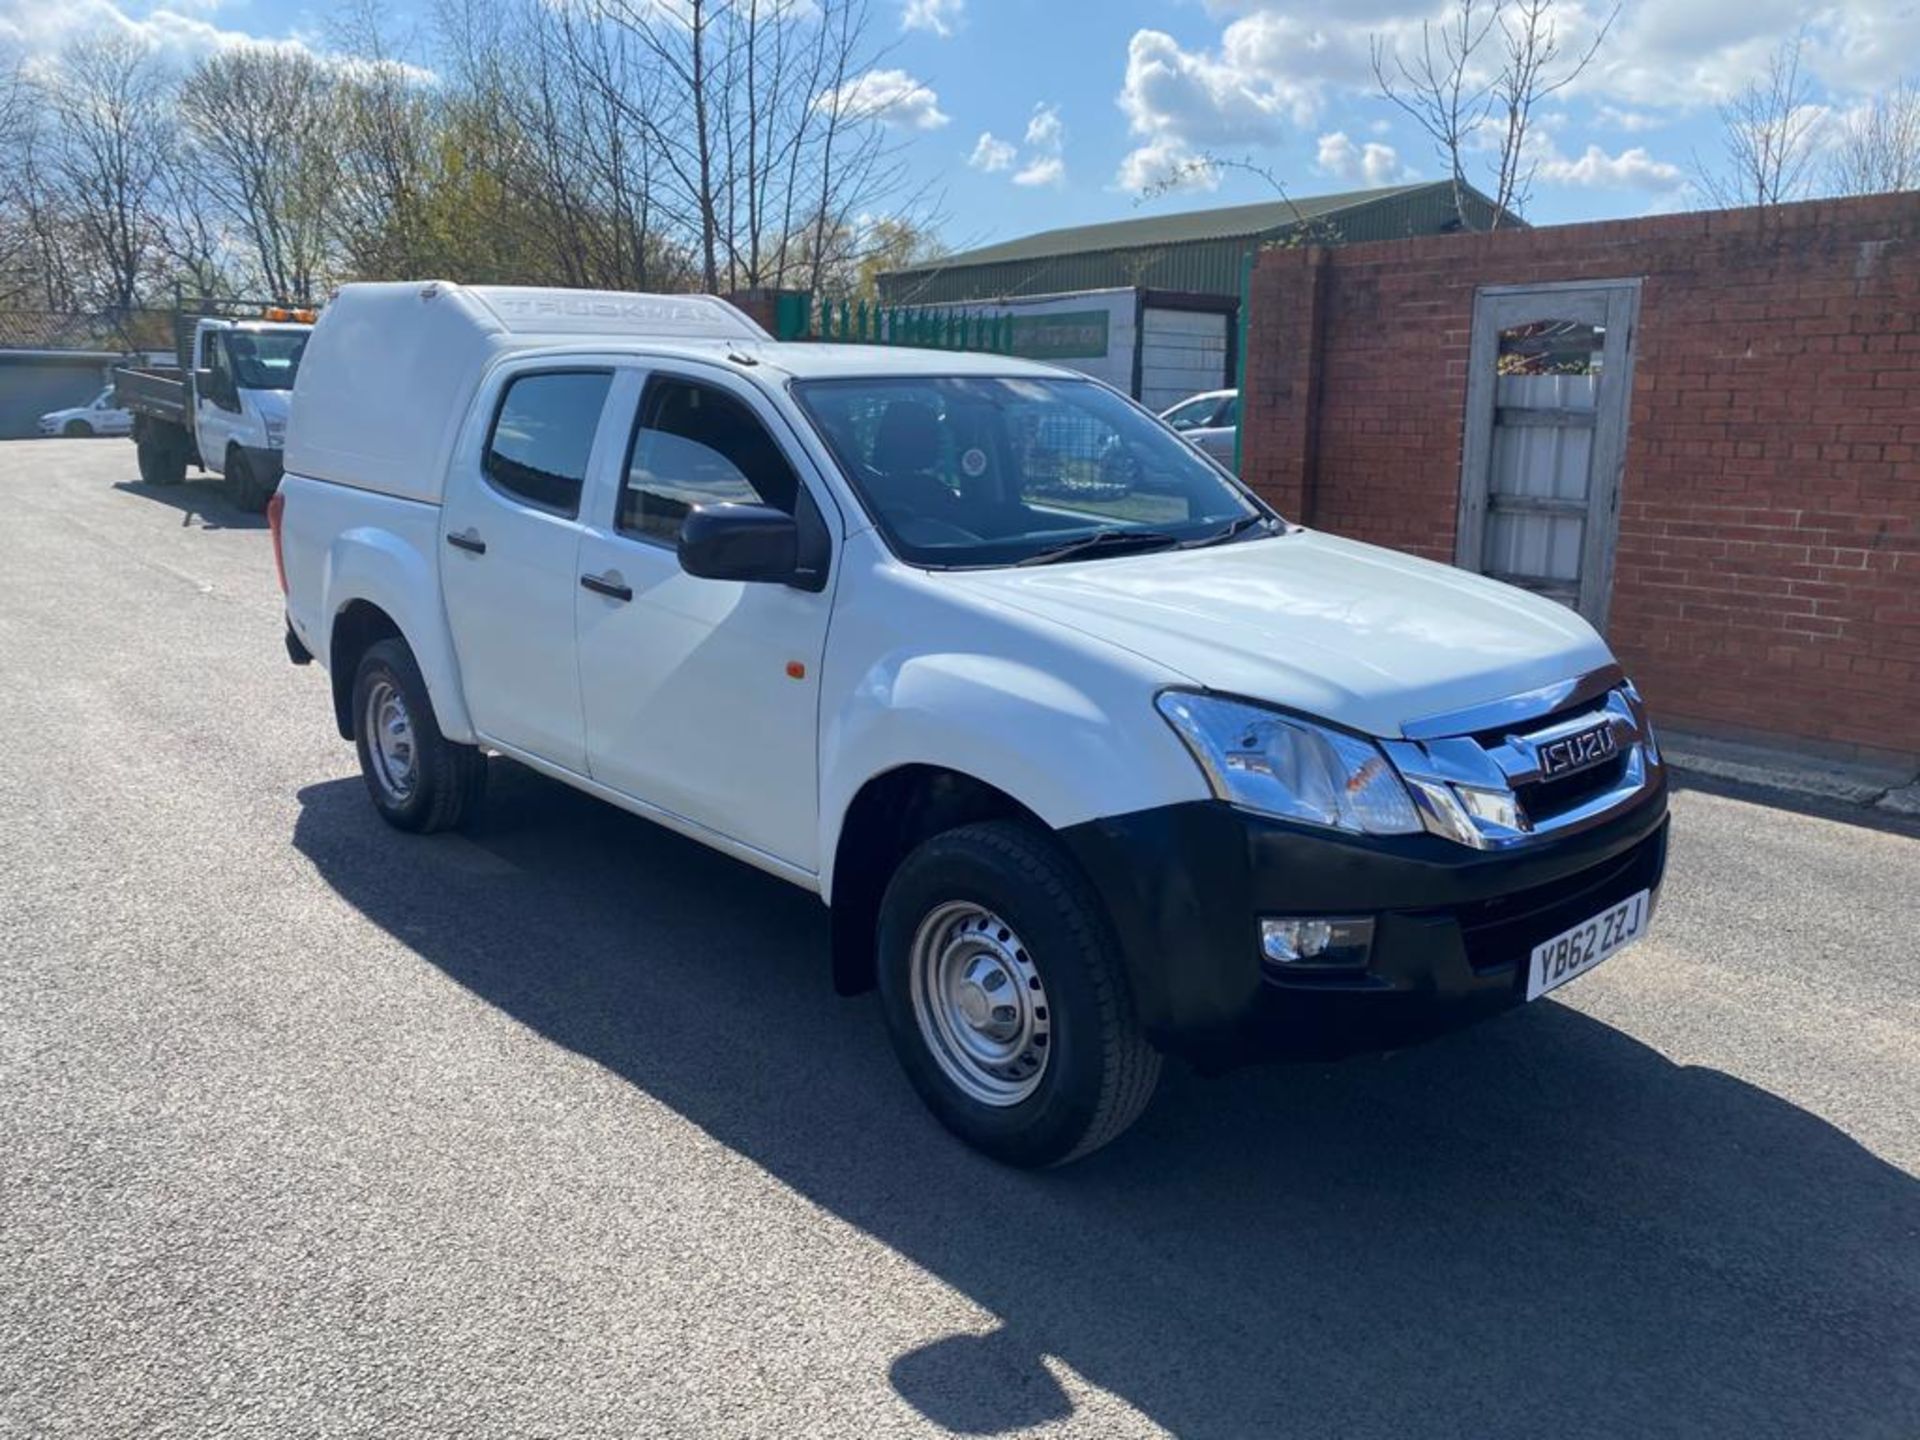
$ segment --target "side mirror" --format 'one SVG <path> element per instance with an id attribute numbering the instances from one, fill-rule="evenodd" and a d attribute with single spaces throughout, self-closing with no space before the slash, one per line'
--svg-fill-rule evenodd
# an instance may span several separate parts
<path id="1" fill-rule="evenodd" d="M 197 393 L 202 397 L 223 406 L 229 403 L 231 399 L 228 388 L 222 381 L 217 372 L 211 369 L 195 370 L 195 383 Z"/>
<path id="2" fill-rule="evenodd" d="M 745 504 L 694 507 L 683 520 L 677 550 L 680 565 L 686 573 L 701 578 L 767 583 L 788 583 L 795 580 L 799 559 L 799 528 L 793 516 L 765 506 Z"/>

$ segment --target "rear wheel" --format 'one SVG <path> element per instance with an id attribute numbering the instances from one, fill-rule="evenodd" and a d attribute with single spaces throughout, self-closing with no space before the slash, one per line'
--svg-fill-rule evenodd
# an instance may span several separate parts
<path id="1" fill-rule="evenodd" d="M 1087 881 L 1052 839 L 1023 824 L 991 822 L 962 827 L 926 841 L 901 864 L 883 899 L 879 928 L 879 978 L 890 1036 L 913 1085 L 941 1122 L 968 1143 L 1005 1163 L 1038 1168 L 1075 1159 L 1117 1138 L 1142 1112 L 1157 1083 L 1162 1059 L 1141 1033 L 1109 920 Z"/>
<path id="2" fill-rule="evenodd" d="M 382 817 L 397 828 L 422 833 L 458 827 L 476 811 L 485 790 L 486 758 L 477 748 L 448 741 L 440 733 L 418 665 L 404 641 L 390 638 L 370 646 L 356 670 L 353 695 L 355 742 L 369 794 Z"/>
<path id="3" fill-rule="evenodd" d="M 259 513 L 264 511 L 273 491 L 259 479 L 253 464 L 238 447 L 229 450 L 226 460 L 225 489 L 228 500 L 236 508 L 249 513 Z"/>
<path id="4" fill-rule="evenodd" d="M 186 477 L 187 455 L 184 448 L 164 435 L 158 436 L 151 433 L 138 438 L 137 447 L 140 473 L 143 481 L 156 486 L 168 486 L 183 483 Z"/>

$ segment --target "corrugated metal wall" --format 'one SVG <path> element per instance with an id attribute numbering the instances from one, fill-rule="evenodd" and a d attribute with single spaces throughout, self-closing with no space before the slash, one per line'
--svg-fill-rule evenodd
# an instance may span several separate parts
<path id="1" fill-rule="evenodd" d="M 1171 243 L 1159 246 L 1083 252 L 1033 259 L 902 272 L 878 277 L 882 301 L 891 304 L 934 304 L 1117 287 L 1138 287 L 1238 298 L 1245 259 L 1255 247 L 1284 238 L 1292 226 L 1263 234 Z M 1337 244 L 1441 233 L 1456 226 L 1451 190 L 1438 185 L 1360 205 L 1324 219 Z M 1491 205 L 1471 193 L 1467 200 L 1477 228 L 1485 228 L 1493 214 Z"/>
<path id="2" fill-rule="evenodd" d="M 1138 287 L 1237 297 L 1243 261 L 1256 242 L 1256 237 L 1237 237 L 1137 249 L 1097 251 L 1027 260 L 880 276 L 881 299 L 890 304 L 933 304 L 1123 287 Z"/>

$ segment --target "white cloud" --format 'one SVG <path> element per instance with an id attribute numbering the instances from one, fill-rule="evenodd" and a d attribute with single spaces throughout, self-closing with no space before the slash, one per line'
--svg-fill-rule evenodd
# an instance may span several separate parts
<path id="1" fill-rule="evenodd" d="M 1216 170 L 1200 162 L 1198 158 L 1183 142 L 1165 137 L 1134 148 L 1122 159 L 1115 180 L 1116 187 L 1126 191 L 1141 192 L 1151 189 L 1162 192 L 1189 191 L 1211 191 L 1218 188 L 1219 176 Z"/>
<path id="2" fill-rule="evenodd" d="M 1668 118 L 1643 111 L 1603 104 L 1595 110 L 1595 121 L 1603 127 L 1628 133 L 1640 133 L 1665 127 L 1670 122 Z"/>
<path id="3" fill-rule="evenodd" d="M 981 134 L 967 161 L 969 167 L 990 173 L 1005 171 L 1013 166 L 1017 152 L 1016 146 L 1010 142 L 999 139 L 989 131 Z"/>
<path id="4" fill-rule="evenodd" d="M 1608 41 L 1588 88 L 1618 101 L 1657 110 L 1692 109 L 1726 100 L 1763 72 L 1774 50 L 1797 34 L 1804 35 L 1803 66 L 1813 80 L 1839 93 L 1856 94 L 1884 87 L 1910 71 L 1914 54 L 1920 51 L 1920 6 L 1901 0 L 1831 0 L 1815 6 L 1803 0 L 1689 0 L 1683 4 L 1642 0 Z"/>
<path id="5" fill-rule="evenodd" d="M 1021 157 L 1018 147 L 987 132 L 982 133 L 968 161 L 971 167 L 990 173 L 1013 169 L 1017 161 L 1020 167 L 1011 177 L 1014 184 L 1029 188 L 1063 184 L 1067 175 L 1064 154 L 1066 135 L 1058 105 L 1043 102 L 1034 105 L 1024 133 L 1026 153 Z"/>
<path id="6" fill-rule="evenodd" d="M 346 75 L 371 73 L 371 61 L 328 51 L 316 38 L 297 33 L 279 38 L 219 26 L 201 17 L 226 7 L 231 0 L 171 0 L 135 19 L 109 0 L 84 0 L 57 6 L 29 0 L 0 0 L 0 47 L 8 47 L 31 60 L 47 60 L 72 43 L 106 35 L 122 35 L 143 43 L 160 61 L 183 68 L 210 54 L 255 47 L 306 54 Z M 416 84 L 435 84 L 439 78 L 432 70 L 395 58 L 378 64 Z"/>
<path id="7" fill-rule="evenodd" d="M 1131 38 L 1123 83 L 1117 102 L 1137 143 L 1122 162 L 1117 183 L 1126 189 L 1145 174 L 1151 183 L 1195 156 L 1276 144 L 1318 120 L 1333 94 L 1371 92 L 1369 35 L 1396 36 L 1422 12 L 1403 0 L 1292 0 L 1287 3 L 1233 4 L 1228 0 L 1213 7 L 1243 12 L 1223 29 L 1216 47 L 1188 49 L 1162 30 L 1140 29 Z"/>
<path id="8" fill-rule="evenodd" d="M 902 129 L 931 130 L 945 126 L 951 118 L 939 109 L 936 92 L 901 69 L 871 69 L 837 89 L 824 92 L 815 104 L 848 119 L 873 119 Z"/>
<path id="9" fill-rule="evenodd" d="M 1219 53 L 1186 51 L 1172 37 L 1160 31 L 1140 30 L 1132 37 L 1119 104 L 1133 133 L 1148 142 L 1171 138 L 1198 146 L 1255 143 L 1276 139 L 1289 116 L 1304 124 L 1317 108 L 1317 99 L 1308 91 L 1265 74 L 1253 55 L 1234 42 L 1262 17 L 1229 25 Z"/>
<path id="10" fill-rule="evenodd" d="M 1394 146 L 1379 142 L 1357 143 L 1340 130 L 1320 135 L 1317 143 L 1316 166 L 1322 173 L 1344 181 L 1375 186 L 1391 185 L 1408 179 L 1412 172 L 1401 161 Z"/>
<path id="11" fill-rule="evenodd" d="M 1061 184 L 1065 178 L 1065 162 L 1059 155 L 1033 158 L 1013 178 L 1013 183 L 1023 186 L 1036 187 Z"/>
<path id="12" fill-rule="evenodd" d="M 76 0 L 55 4 L 39 0 L 0 0 L 0 42 L 28 56 L 50 54 L 77 40 L 117 33 L 140 41 L 166 59 L 185 62 L 224 49 L 251 44 L 267 44 L 305 50 L 318 50 L 299 37 L 267 38 L 220 26 L 203 17 L 220 7 L 205 0 L 180 0 L 156 6 L 136 18 L 109 0 Z"/>
<path id="13" fill-rule="evenodd" d="M 910 31 L 926 31 L 942 39 L 950 37 L 959 25 L 964 11 L 965 0 L 905 0 L 902 16 L 902 29 Z"/>
<path id="14" fill-rule="evenodd" d="M 1540 161 L 1536 174 L 1539 179 L 1549 183 L 1591 188 L 1635 188 L 1661 192 L 1679 189 L 1686 184 L 1685 175 L 1678 166 L 1655 158 L 1643 147 L 1633 147 L 1611 156 L 1600 145 L 1590 144 L 1577 160 L 1553 153 Z"/>
<path id="15" fill-rule="evenodd" d="M 1300 130 L 1320 126 L 1333 105 L 1370 107 L 1350 117 L 1343 108 L 1341 134 L 1383 135 L 1369 46 L 1373 35 L 1410 57 L 1421 42 L 1420 23 L 1444 16 L 1449 0 L 1204 0 L 1221 25 L 1209 42 L 1181 41 L 1156 28 L 1133 33 L 1117 100 L 1136 148 L 1122 160 L 1116 183 L 1135 190 L 1143 176 L 1151 183 L 1196 156 L 1255 152 L 1301 138 Z M 1920 48 L 1920 4 L 1915 0 L 1628 0 L 1592 67 L 1557 98 L 1553 111 L 1568 111 L 1568 128 L 1588 127 L 1630 137 L 1656 131 L 1729 97 L 1758 75 L 1783 39 L 1805 30 L 1804 65 L 1822 102 L 1844 106 L 1910 72 Z M 1624 175 L 1640 186 L 1668 187 L 1674 184 L 1661 160 L 1603 149 L 1600 158 L 1557 159 L 1557 173 L 1567 177 Z M 1562 56 L 1580 55 L 1612 13 L 1612 0 L 1558 0 L 1557 37 Z M 1366 175 L 1364 149 L 1355 157 L 1335 156 L 1322 169 Z M 1486 64 L 1497 61 L 1498 43 L 1488 42 Z"/>
<path id="16" fill-rule="evenodd" d="M 1059 154 L 1064 144 L 1064 131 L 1057 105 L 1042 103 L 1036 105 L 1027 126 L 1025 138 L 1027 144 L 1049 153 Z"/>

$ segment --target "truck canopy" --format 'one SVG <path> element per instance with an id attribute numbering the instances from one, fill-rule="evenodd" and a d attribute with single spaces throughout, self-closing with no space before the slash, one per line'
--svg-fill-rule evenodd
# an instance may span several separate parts
<path id="1" fill-rule="evenodd" d="M 450 457 L 476 388 L 487 370 L 503 355 L 536 348 L 605 339 L 610 350 L 644 340 L 716 343 L 766 341 L 768 334 L 734 306 L 711 296 L 667 296 L 525 287 L 467 286 L 433 281 L 353 284 L 344 286 L 321 314 L 296 379 L 285 450 L 288 472 L 428 502 L 439 502 Z"/>

